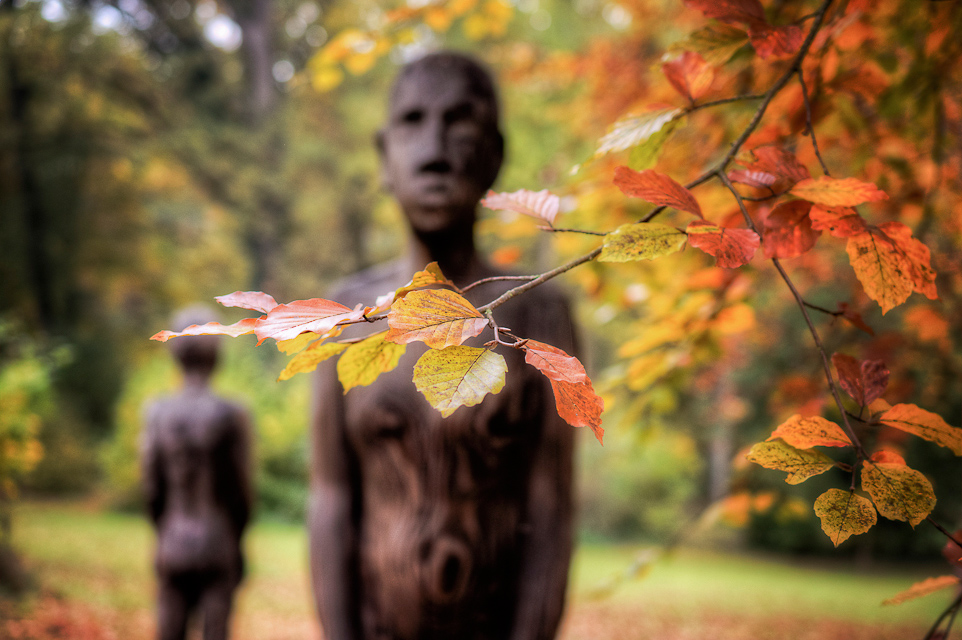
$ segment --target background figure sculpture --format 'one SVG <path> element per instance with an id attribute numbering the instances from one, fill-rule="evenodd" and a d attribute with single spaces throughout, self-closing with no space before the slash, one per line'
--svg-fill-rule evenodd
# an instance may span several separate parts
<path id="1" fill-rule="evenodd" d="M 445 419 L 414 389 L 410 371 L 424 349 L 411 343 L 397 368 L 368 385 L 344 394 L 333 365 L 322 367 L 317 378 L 309 520 L 312 575 L 317 605 L 327 639 L 546 639 L 554 636 L 563 610 L 571 547 L 573 430 L 557 416 L 548 381 L 516 353 L 509 355 L 506 388 L 476 406 L 462 407 Z M 493 184 L 503 159 L 503 141 L 498 125 L 498 102 L 491 78 L 475 61 L 455 53 L 431 54 L 403 69 L 392 91 L 388 122 L 377 137 L 384 185 L 398 201 L 411 230 L 408 255 L 396 262 L 360 273 L 346 282 L 330 297 L 350 306 L 405 285 L 414 272 L 435 260 L 447 277 L 460 286 L 500 274 L 476 254 L 473 231 L 478 201 Z M 510 302 L 498 308 L 498 320 L 517 334 L 576 352 L 567 301 L 552 287 L 538 287 L 522 303 Z M 474 305 L 489 301 L 510 288 L 504 281 L 480 285 L 465 295 Z M 472 344 L 481 344 L 492 336 L 483 334 Z"/>
<path id="2" fill-rule="evenodd" d="M 233 595 L 243 575 L 241 539 L 251 511 L 250 421 L 244 409 L 213 394 L 208 385 L 217 360 L 219 338 L 211 336 L 187 337 L 171 343 L 172 353 L 183 369 L 183 388 L 174 395 L 153 401 L 146 411 L 142 466 L 143 483 L 149 512 L 157 532 L 155 567 L 158 580 L 158 639 L 179 640 L 185 637 L 189 620 L 196 615 L 202 618 L 204 640 L 222 640 L 228 637 L 228 624 Z M 173 324 L 180 328 L 213 320 L 211 312 L 190 308 L 176 317 Z"/>

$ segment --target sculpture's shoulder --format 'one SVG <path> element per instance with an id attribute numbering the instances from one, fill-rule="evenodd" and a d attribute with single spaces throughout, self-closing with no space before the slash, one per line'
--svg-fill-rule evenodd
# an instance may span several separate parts
<path id="1" fill-rule="evenodd" d="M 373 306 L 375 299 L 379 296 L 393 291 L 409 282 L 411 274 L 405 273 L 403 261 L 398 260 L 373 266 L 341 279 L 332 286 L 326 297 L 344 305 L 352 307 L 359 303 Z"/>

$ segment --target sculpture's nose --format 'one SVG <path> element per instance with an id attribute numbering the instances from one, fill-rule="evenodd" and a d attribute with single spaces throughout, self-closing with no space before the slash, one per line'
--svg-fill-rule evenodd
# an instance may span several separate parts
<path id="1" fill-rule="evenodd" d="M 463 542 L 451 536 L 442 536 L 431 543 L 422 567 L 423 585 L 428 599 L 436 603 L 441 604 L 457 601 L 465 594 L 472 569 L 472 558 L 469 547 Z"/>
<path id="2" fill-rule="evenodd" d="M 447 145 L 447 127 L 442 118 L 432 117 L 427 117 L 421 132 L 418 151 L 420 156 L 419 169 L 423 172 L 446 173 L 452 170 Z"/>

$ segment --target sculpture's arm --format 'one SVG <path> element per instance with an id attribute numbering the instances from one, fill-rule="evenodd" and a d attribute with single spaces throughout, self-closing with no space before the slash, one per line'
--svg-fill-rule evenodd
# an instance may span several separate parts
<path id="1" fill-rule="evenodd" d="M 231 477 L 235 479 L 227 489 L 231 498 L 230 503 L 230 517 L 238 537 L 242 533 L 249 521 L 253 507 L 252 456 L 252 426 L 250 417 L 246 410 L 238 408 L 235 412 L 234 419 L 236 426 L 230 445 L 228 463 Z"/>
<path id="2" fill-rule="evenodd" d="M 358 637 L 359 619 L 356 582 L 357 576 L 356 552 L 357 532 L 354 525 L 353 508 L 357 499 L 351 451 L 346 439 L 342 388 L 337 379 L 334 363 L 330 361 L 320 366 L 316 379 L 312 425 L 311 479 L 308 515 L 311 575 L 316 606 L 321 619 L 326 640 L 347 640 Z"/>
<path id="3" fill-rule="evenodd" d="M 160 408 L 155 404 L 149 406 L 145 412 L 142 420 L 143 426 L 140 449 L 141 465 L 142 489 L 148 513 L 154 525 L 158 525 L 164 511 L 166 496 L 166 486 L 160 448 L 157 441 L 158 415 Z"/>
<path id="4" fill-rule="evenodd" d="M 557 415 L 553 395 L 546 380 L 543 380 L 546 395 L 539 440 L 535 444 L 531 472 L 528 480 L 524 526 L 526 538 L 523 546 L 516 619 L 510 640 L 549 640 L 554 638 L 563 612 L 573 537 L 573 508 L 572 491 L 574 430 Z M 573 332 L 565 307 L 557 315 L 545 314 L 557 321 L 552 344 L 570 353 L 575 353 Z"/>

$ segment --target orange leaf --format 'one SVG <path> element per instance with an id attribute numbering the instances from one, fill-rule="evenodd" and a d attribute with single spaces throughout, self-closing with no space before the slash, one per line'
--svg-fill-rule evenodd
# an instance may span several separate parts
<path id="1" fill-rule="evenodd" d="M 883 314 L 905 301 L 913 292 L 913 284 L 910 273 L 912 268 L 907 257 L 886 234 L 874 227 L 868 227 L 865 232 L 848 238 L 846 249 L 852 266 L 867 295 L 881 306 Z"/>
<path id="2" fill-rule="evenodd" d="M 539 370 L 549 379 L 576 384 L 582 384 L 588 381 L 585 368 L 577 358 L 569 355 L 562 350 L 547 344 L 528 339 L 521 347 L 525 352 L 525 361 Z"/>
<path id="3" fill-rule="evenodd" d="M 244 292 L 238 291 L 233 293 L 215 298 L 219 303 L 226 307 L 236 307 L 259 311 L 266 314 L 270 312 L 277 304 L 274 298 L 268 294 L 259 291 L 253 292 Z"/>
<path id="4" fill-rule="evenodd" d="M 921 293 L 930 299 L 938 299 L 935 282 L 936 274 L 930 265 L 930 251 L 927 246 L 912 236 L 911 229 L 902 223 L 896 222 L 888 222 L 879 226 L 880 230 L 893 241 L 896 247 L 906 259 L 910 267 L 909 274 L 915 291 Z"/>
<path id="5" fill-rule="evenodd" d="M 896 605 L 949 588 L 958 586 L 962 580 L 958 576 L 950 575 L 943 575 L 945 576 L 931 577 L 914 584 L 908 589 L 882 602 L 883 605 Z"/>
<path id="6" fill-rule="evenodd" d="M 374 311 L 382 312 L 388 310 L 395 300 L 402 298 L 412 291 L 429 286 L 437 285 L 454 286 L 452 282 L 444 276 L 437 262 L 430 263 L 422 270 L 415 273 L 408 284 L 384 295 L 378 297 L 375 303 Z"/>
<path id="7" fill-rule="evenodd" d="M 292 339 L 303 333 L 309 332 L 323 334 L 329 331 L 340 322 L 360 319 L 364 313 L 363 307 L 359 304 L 353 310 L 336 302 L 320 298 L 300 300 L 274 307 L 267 315 L 257 319 L 254 331 L 261 343 L 268 338 L 273 338 L 279 342 Z"/>
<path id="8" fill-rule="evenodd" d="M 813 247 L 820 233 L 813 230 L 812 222 L 808 215 L 812 204 L 802 200 L 796 200 L 777 205 L 765 220 L 763 236 L 765 258 L 790 258 L 799 256 L 805 253 Z"/>
<path id="9" fill-rule="evenodd" d="M 873 453 L 869 458 L 871 462 L 878 464 L 889 464 L 905 466 L 907 461 L 898 453 L 888 450 L 881 450 Z"/>
<path id="10" fill-rule="evenodd" d="M 920 437 L 952 450 L 957 455 L 962 456 L 962 429 L 951 426 L 937 414 L 926 411 L 913 404 L 897 404 L 886 411 L 880 418 L 881 422 L 889 426 Z"/>
<path id="11" fill-rule="evenodd" d="M 883 394 L 887 386 L 890 372 L 881 360 L 869 360 L 859 361 L 853 357 L 842 353 L 835 353 L 831 358 L 838 374 L 840 386 L 861 406 L 868 406 Z"/>
<path id="12" fill-rule="evenodd" d="M 778 427 L 766 441 L 770 441 L 780 438 L 793 447 L 800 449 L 808 449 L 814 446 L 843 447 L 852 445 L 851 441 L 842 429 L 835 423 L 818 416 L 804 418 L 800 415 L 796 414 Z"/>
<path id="13" fill-rule="evenodd" d="M 653 204 L 667 206 L 694 214 L 700 218 L 703 218 L 700 206 L 690 191 L 666 175 L 651 170 L 635 171 L 625 166 L 620 166 L 615 169 L 614 184 L 624 193 L 630 197 L 639 197 Z"/>
<path id="14" fill-rule="evenodd" d="M 679 58 L 663 65 L 662 69 L 667 79 L 680 94 L 691 102 L 696 101 L 706 93 L 710 88 L 715 76 L 714 70 L 704 59 L 700 54 L 686 50 Z"/>
<path id="15" fill-rule="evenodd" d="M 766 187 L 775 192 L 785 191 L 800 181 L 810 178 L 810 174 L 807 168 L 799 162 L 795 155 L 775 145 L 765 145 L 751 150 L 755 162 L 745 164 L 745 171 L 731 171 L 730 180 L 756 187 Z"/>
<path id="16" fill-rule="evenodd" d="M 685 0 L 684 4 L 688 7 L 701 11 L 706 17 L 713 18 L 726 23 L 738 22 L 753 26 L 759 26 L 767 24 L 764 10 L 759 0 Z"/>
<path id="17" fill-rule="evenodd" d="M 459 345 L 469 338 L 480 334 L 489 322 L 461 295 L 449 290 L 423 290 L 410 292 L 403 298 L 394 303 L 388 315 L 389 330 L 385 339 L 400 344 L 421 341 L 433 349 L 442 349 L 449 346 Z"/>
<path id="18" fill-rule="evenodd" d="M 554 395 L 559 416 L 573 427 L 590 427 L 599 443 L 603 444 L 603 438 L 604 430 L 601 426 L 601 415 L 604 410 L 604 401 L 594 391 L 590 380 L 586 378 L 585 382 L 580 384 L 557 380 L 550 380 Z"/>
<path id="19" fill-rule="evenodd" d="M 722 228 L 703 220 L 694 220 L 688 226 L 686 231 L 689 235 L 689 244 L 715 257 L 717 266 L 727 268 L 736 268 L 748 263 L 752 258 L 760 243 L 760 238 L 755 232 L 747 229 Z"/>
<path id="20" fill-rule="evenodd" d="M 866 203 L 888 199 L 888 195 L 871 183 L 862 182 L 854 178 L 837 179 L 824 176 L 816 179 L 808 179 L 798 182 L 791 190 L 792 194 L 814 203 L 831 207 L 851 207 Z"/>
<path id="21" fill-rule="evenodd" d="M 843 302 L 838 302 L 838 311 L 841 315 L 844 318 L 861 330 L 873 336 L 875 335 L 874 331 L 863 319 L 861 314 L 851 309 L 847 303 Z"/>
<path id="22" fill-rule="evenodd" d="M 848 207 L 826 207 L 814 205 L 809 214 L 812 221 L 812 228 L 818 230 L 828 230 L 832 236 L 840 238 L 847 238 L 863 232 L 868 225 L 855 209 Z"/>
<path id="23" fill-rule="evenodd" d="M 179 332 L 173 332 L 165 330 L 156 333 L 149 339 L 164 342 L 175 337 L 205 335 L 223 335 L 231 337 L 237 337 L 241 335 L 245 335 L 253 332 L 258 319 L 254 318 L 247 318 L 230 325 L 223 325 L 216 322 L 212 322 L 201 325 L 191 325 Z"/>
<path id="24" fill-rule="evenodd" d="M 795 25 L 775 26 L 767 25 L 752 26 L 749 30 L 749 38 L 758 55 L 763 59 L 773 56 L 780 57 L 794 55 L 800 47 L 804 39 L 802 29 Z"/>
<path id="25" fill-rule="evenodd" d="M 499 193 L 489 190 L 486 197 L 480 201 L 482 205 L 493 210 L 505 210 L 519 213 L 547 221 L 552 226 L 560 208 L 560 198 L 556 195 L 552 194 L 546 189 L 537 192 L 521 189 L 511 193 Z"/>

